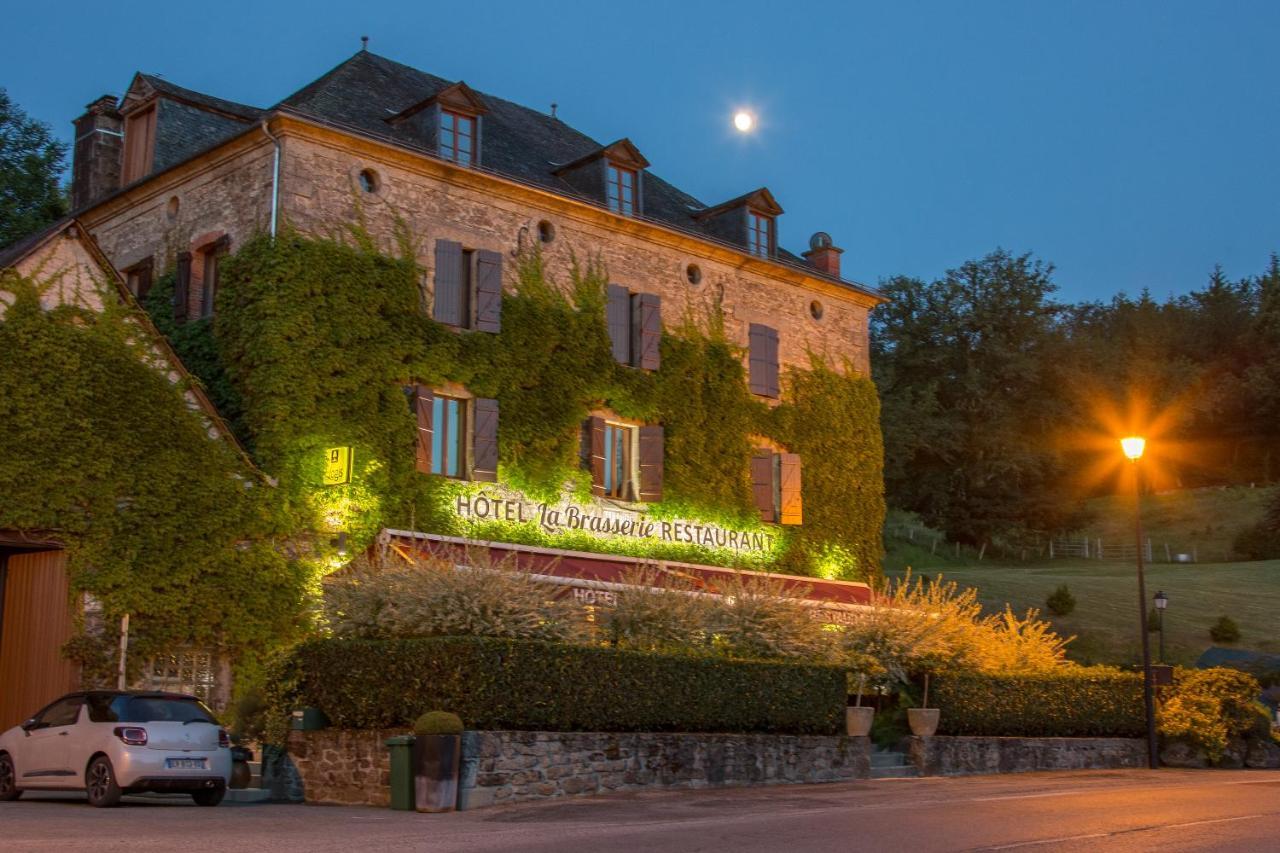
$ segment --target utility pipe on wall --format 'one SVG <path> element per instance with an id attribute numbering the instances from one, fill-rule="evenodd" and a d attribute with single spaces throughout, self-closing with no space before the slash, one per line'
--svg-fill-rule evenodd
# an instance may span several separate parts
<path id="1" fill-rule="evenodd" d="M 274 146 L 274 154 L 272 180 L 270 224 L 270 235 L 273 239 L 277 233 L 278 203 L 281 151 L 281 141 L 268 130 L 268 122 L 264 119 L 260 126 L 264 133 L 272 142 Z"/>

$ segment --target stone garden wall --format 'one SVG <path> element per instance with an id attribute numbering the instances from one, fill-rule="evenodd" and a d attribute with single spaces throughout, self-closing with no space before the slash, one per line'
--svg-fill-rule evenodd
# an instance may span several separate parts
<path id="1" fill-rule="evenodd" d="M 1036 738 L 936 736 L 926 738 L 912 737 L 907 739 L 909 759 L 925 776 L 986 774 L 1060 770 L 1138 768 L 1147 766 L 1147 748 L 1144 739 L 1116 738 Z"/>

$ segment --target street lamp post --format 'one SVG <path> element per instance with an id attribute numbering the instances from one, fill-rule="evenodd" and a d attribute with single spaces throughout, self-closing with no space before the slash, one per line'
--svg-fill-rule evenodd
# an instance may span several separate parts
<path id="1" fill-rule="evenodd" d="M 1154 597 L 1154 604 L 1156 609 L 1158 620 L 1159 642 L 1159 662 L 1164 665 L 1165 659 L 1165 639 L 1163 621 L 1164 623 L 1164 612 L 1168 605 L 1168 596 L 1162 591 L 1158 591 Z"/>
<path id="2" fill-rule="evenodd" d="M 1136 554 L 1140 627 L 1143 669 L 1143 693 L 1147 731 L 1149 765 L 1153 770 L 1159 767 L 1155 723 L 1149 632 L 1147 628 L 1147 607 L 1144 572 L 1144 557 L 1142 543 L 1140 460 L 1145 448 L 1145 439 L 1136 435 L 1120 439 L 1124 454 L 1133 464 L 1135 508 Z"/>

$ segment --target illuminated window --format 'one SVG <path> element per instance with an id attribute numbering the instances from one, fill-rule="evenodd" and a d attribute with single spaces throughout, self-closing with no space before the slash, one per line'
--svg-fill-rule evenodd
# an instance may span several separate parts
<path id="1" fill-rule="evenodd" d="M 439 152 L 442 157 L 464 166 L 472 165 L 475 151 L 476 119 L 470 116 L 445 110 L 441 110 Z"/>
<path id="2" fill-rule="evenodd" d="M 466 404 L 464 400 L 436 394 L 433 398 L 431 473 L 456 478 L 463 478 L 465 474 L 465 420 Z"/>
<path id="3" fill-rule="evenodd" d="M 748 249 L 752 254 L 762 257 L 767 257 L 771 256 L 773 218 L 748 209 L 747 216 L 748 236 Z"/>
<path id="4" fill-rule="evenodd" d="M 636 185 L 637 176 L 635 171 L 609 163 L 606 167 L 606 191 L 607 203 L 610 210 L 625 215 L 633 215 L 635 211 Z"/>
<path id="5" fill-rule="evenodd" d="M 604 450 L 603 483 L 604 493 L 609 496 L 626 500 L 634 500 L 636 495 L 634 469 L 635 448 L 637 431 L 635 427 L 606 422 L 604 429 Z"/>

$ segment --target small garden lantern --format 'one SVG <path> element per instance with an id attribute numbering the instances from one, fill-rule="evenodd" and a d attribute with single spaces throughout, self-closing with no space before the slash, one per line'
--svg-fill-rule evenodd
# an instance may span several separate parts
<path id="1" fill-rule="evenodd" d="M 1164 612 L 1168 606 L 1169 599 L 1163 591 L 1158 591 L 1153 598 L 1158 620 L 1159 642 L 1159 661 L 1164 664 L 1165 655 L 1164 634 L 1163 626 L 1164 616 Z"/>

